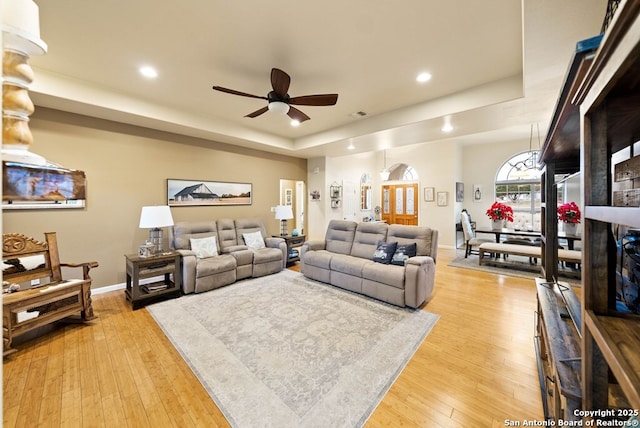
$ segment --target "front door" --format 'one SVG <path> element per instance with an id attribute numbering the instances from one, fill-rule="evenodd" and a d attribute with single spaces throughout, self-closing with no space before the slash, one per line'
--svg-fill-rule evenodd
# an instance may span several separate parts
<path id="1" fill-rule="evenodd" d="M 404 184 L 382 185 L 382 219 L 388 224 L 418 225 L 418 202 L 417 198 L 418 192 L 418 186 L 415 182 L 414 184 Z"/>

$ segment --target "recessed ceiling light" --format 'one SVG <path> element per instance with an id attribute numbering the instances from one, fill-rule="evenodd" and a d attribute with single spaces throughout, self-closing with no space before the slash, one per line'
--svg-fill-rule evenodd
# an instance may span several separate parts
<path id="1" fill-rule="evenodd" d="M 291 126 L 296 127 L 298 127 L 300 125 L 300 121 L 299 121 L 295 119 L 291 121 Z"/>
<path id="2" fill-rule="evenodd" d="M 428 81 L 432 78 L 431 74 L 427 72 L 425 72 L 418 74 L 418 76 L 416 77 L 416 81 L 420 83 L 423 83 Z"/>
<path id="3" fill-rule="evenodd" d="M 347 148 L 349 150 L 354 150 L 355 148 L 355 147 L 352 142 L 350 142 Z"/>
<path id="4" fill-rule="evenodd" d="M 441 129 L 442 131 L 447 133 L 452 131 L 453 129 L 452 125 L 448 123 L 445 123 Z"/>
<path id="5" fill-rule="evenodd" d="M 139 68 L 139 70 L 140 74 L 148 78 L 154 78 L 158 77 L 158 73 L 156 69 L 150 66 L 143 66 Z"/>

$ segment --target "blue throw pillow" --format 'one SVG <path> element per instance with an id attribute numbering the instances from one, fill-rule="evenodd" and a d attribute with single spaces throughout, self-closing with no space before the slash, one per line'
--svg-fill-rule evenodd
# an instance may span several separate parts
<path id="1" fill-rule="evenodd" d="M 406 259 L 416 256 L 417 246 L 416 242 L 411 244 L 397 245 L 395 252 L 392 257 L 391 264 L 397 265 L 404 266 Z"/>
<path id="2" fill-rule="evenodd" d="M 375 252 L 373 256 L 373 261 L 378 263 L 389 264 L 396 250 L 397 242 L 387 242 L 379 241 Z"/>

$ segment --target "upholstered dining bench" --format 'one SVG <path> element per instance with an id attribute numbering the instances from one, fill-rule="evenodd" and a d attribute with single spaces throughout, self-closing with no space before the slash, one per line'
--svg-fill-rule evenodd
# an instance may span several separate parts
<path id="1" fill-rule="evenodd" d="M 479 264 L 484 264 L 488 262 L 496 263 L 496 261 L 486 256 L 495 254 L 512 255 L 522 256 L 536 259 L 542 257 L 542 249 L 538 246 L 534 246 L 514 244 L 496 243 L 490 243 L 482 243 L 479 247 Z M 562 262 L 580 264 L 581 262 L 582 255 L 580 250 L 574 250 L 558 249 L 558 260 Z"/>

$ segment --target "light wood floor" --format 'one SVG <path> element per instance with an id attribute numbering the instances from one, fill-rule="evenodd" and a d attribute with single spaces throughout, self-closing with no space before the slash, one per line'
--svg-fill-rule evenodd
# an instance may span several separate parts
<path id="1" fill-rule="evenodd" d="M 122 291 L 94 295 L 94 309 L 99 318 L 90 325 L 68 325 L 19 346 L 20 351 L 3 361 L 3 427 L 206 427 L 229 426 L 204 389 L 146 310 L 131 311 Z M 456 255 L 454 250 L 439 249 L 434 297 L 423 309 L 440 315 L 440 319 L 367 423 L 367 427 L 505 427 L 505 420 L 542 419 L 542 411 L 533 343 L 535 299 L 535 283 L 529 280 L 449 267 L 448 262 Z"/>

